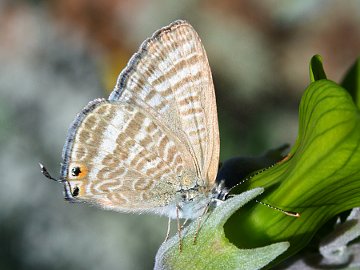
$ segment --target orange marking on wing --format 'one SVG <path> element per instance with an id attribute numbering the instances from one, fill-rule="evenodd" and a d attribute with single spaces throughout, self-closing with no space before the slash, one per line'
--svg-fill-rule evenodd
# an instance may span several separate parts
<path id="1" fill-rule="evenodd" d="M 71 165 L 69 167 L 69 174 L 68 174 L 70 179 L 75 180 L 79 180 L 85 178 L 88 174 L 89 171 L 87 166 L 85 164 L 81 163 L 78 163 L 74 162 L 76 163 L 71 163 Z M 80 173 L 77 175 L 73 175 L 73 171 L 72 173 L 73 168 L 75 168 L 78 167 L 80 168 Z"/>

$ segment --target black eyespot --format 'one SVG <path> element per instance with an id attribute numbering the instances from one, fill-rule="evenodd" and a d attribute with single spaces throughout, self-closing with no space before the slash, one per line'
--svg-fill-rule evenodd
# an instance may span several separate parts
<path id="1" fill-rule="evenodd" d="M 72 176 L 78 176 L 81 172 L 80 167 L 73 167 L 72 170 Z"/>
<path id="2" fill-rule="evenodd" d="M 79 188 L 76 186 L 73 191 L 72 194 L 73 197 L 75 197 L 79 195 Z"/>

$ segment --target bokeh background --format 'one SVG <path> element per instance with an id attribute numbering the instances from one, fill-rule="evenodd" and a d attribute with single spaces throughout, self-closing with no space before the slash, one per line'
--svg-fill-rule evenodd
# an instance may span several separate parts
<path id="1" fill-rule="evenodd" d="M 152 269 L 155 253 L 165 237 L 167 218 L 145 215 L 141 216 L 104 211 L 83 205 L 72 205 L 63 201 L 62 186 L 47 180 L 40 173 L 38 162 L 43 162 L 54 175 L 58 173 L 62 147 L 70 124 L 76 114 L 92 99 L 108 96 L 119 73 L 143 40 L 159 28 L 179 18 L 188 20 L 199 33 L 207 51 L 215 82 L 221 137 L 221 160 L 238 155 L 247 156 L 256 155 L 285 143 L 294 143 L 297 131 L 297 111 L 301 95 L 308 83 L 308 63 L 312 55 L 319 53 L 323 56 L 326 71 L 330 79 L 338 81 L 360 53 L 360 1 L 252 0 L 247 1 L 229 0 L 217 1 L 117 0 L 47 0 L 0 0 L 0 269 Z"/>

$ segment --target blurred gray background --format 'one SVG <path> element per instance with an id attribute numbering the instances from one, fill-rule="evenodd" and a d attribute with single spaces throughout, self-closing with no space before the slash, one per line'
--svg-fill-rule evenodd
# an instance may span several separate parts
<path id="1" fill-rule="evenodd" d="M 128 1 L 124 0 L 90 1 L 55 0 L 51 1 L 0 0 L 0 250 L 0 269 L 151 269 L 156 251 L 165 237 L 167 218 L 145 215 L 141 216 L 104 211 L 84 205 L 72 205 L 63 201 L 62 186 L 45 179 L 40 172 L 37 162 L 42 161 L 54 175 L 58 174 L 62 147 L 66 137 L 68 127 L 75 116 L 89 101 L 98 97 L 107 97 L 115 83 L 116 77 L 143 40 L 159 28 L 177 19 L 187 19 L 199 33 L 208 54 L 216 89 L 221 138 L 221 160 L 236 156 L 258 155 L 270 148 L 286 143 L 294 143 L 297 131 L 297 111 L 301 95 L 308 83 L 308 64 L 311 56 L 318 53 L 322 55 L 328 77 L 338 82 L 360 52 L 360 1 L 307 1 L 270 0 L 178 1 Z"/>

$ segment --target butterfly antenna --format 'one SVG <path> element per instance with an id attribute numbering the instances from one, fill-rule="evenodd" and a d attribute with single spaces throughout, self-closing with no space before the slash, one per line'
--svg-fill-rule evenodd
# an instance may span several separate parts
<path id="1" fill-rule="evenodd" d="M 271 205 L 258 200 L 254 200 L 258 203 L 263 205 L 280 212 L 286 215 L 294 217 L 299 217 L 301 216 L 300 213 L 291 211 L 284 210 L 282 209 Z M 229 189 L 225 197 L 224 198 L 230 197 L 233 195 L 228 195 L 228 192 L 229 194 L 231 190 L 248 181 L 255 176 L 271 168 L 277 164 L 277 163 L 271 165 L 270 166 L 258 171 L 246 178 L 241 181 L 234 186 Z"/>
<path id="2" fill-rule="evenodd" d="M 59 179 L 53 178 L 48 171 L 45 166 L 41 163 L 39 163 L 40 169 L 41 169 L 41 173 L 47 178 L 54 181 L 59 182 L 63 182 Z"/>
<path id="3" fill-rule="evenodd" d="M 299 217 L 301 216 L 300 213 L 291 211 L 287 211 L 277 207 L 271 205 L 258 200 L 254 200 L 258 203 L 263 205 L 280 212 L 286 215 L 294 217 Z"/>

